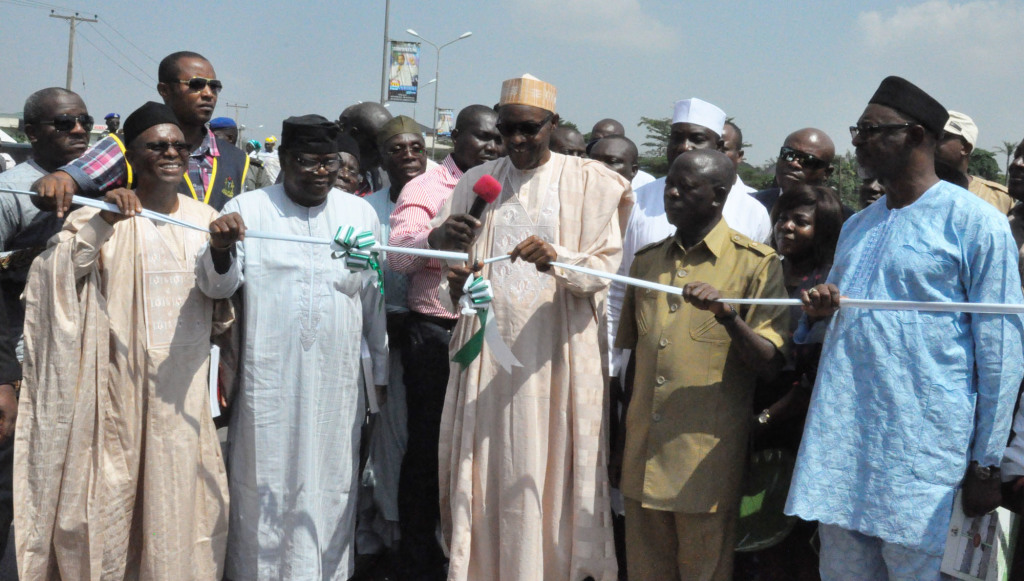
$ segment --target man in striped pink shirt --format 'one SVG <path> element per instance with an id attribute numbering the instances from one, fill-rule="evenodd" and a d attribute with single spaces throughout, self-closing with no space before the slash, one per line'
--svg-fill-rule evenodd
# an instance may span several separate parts
<path id="1" fill-rule="evenodd" d="M 434 534 L 439 520 L 438 455 L 439 430 L 449 373 L 448 349 L 457 316 L 446 309 L 439 300 L 439 288 L 443 279 L 442 263 L 438 260 L 388 252 L 388 265 L 395 271 L 408 275 L 408 348 L 402 352 L 408 414 L 408 445 L 402 465 L 399 487 L 399 508 L 401 539 L 399 560 L 404 580 L 436 579 L 442 570 L 445 559 Z M 390 219 L 391 231 L 389 244 L 403 247 L 430 248 L 431 222 L 439 212 L 465 171 L 501 155 L 503 151 L 500 135 L 496 128 L 497 113 L 484 105 L 471 105 L 459 112 L 452 134 L 455 149 L 441 164 L 409 182 L 402 190 Z"/>

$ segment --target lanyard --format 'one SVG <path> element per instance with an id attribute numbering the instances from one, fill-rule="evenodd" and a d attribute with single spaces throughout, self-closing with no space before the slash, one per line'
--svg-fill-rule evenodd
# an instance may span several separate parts
<path id="1" fill-rule="evenodd" d="M 126 147 L 120 138 L 114 133 L 110 133 L 109 135 L 117 144 L 121 152 L 126 168 L 126 179 L 127 177 L 126 187 L 132 187 L 133 175 L 133 171 L 125 156 L 126 151 Z"/>
<path id="2" fill-rule="evenodd" d="M 209 180 L 209 187 L 206 188 L 204 199 L 202 200 L 204 204 L 208 204 L 214 186 L 217 170 L 217 157 L 213 157 L 211 174 Z M 196 201 L 200 201 L 193 184 L 192 183 L 188 172 L 187 170 L 183 176 L 193 197 Z M 200 165 L 200 175 L 202 171 L 202 169 Z"/>

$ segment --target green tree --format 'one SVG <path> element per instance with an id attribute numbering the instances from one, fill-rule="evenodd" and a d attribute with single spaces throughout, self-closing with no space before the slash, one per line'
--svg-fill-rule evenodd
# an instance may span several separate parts
<path id="1" fill-rule="evenodd" d="M 646 149 L 642 151 L 639 160 L 640 168 L 657 177 L 662 177 L 668 173 L 668 164 L 666 158 L 667 145 L 671 129 L 671 118 L 654 118 L 642 117 L 637 127 L 643 127 L 646 131 L 646 140 L 641 146 Z"/>
<path id="2" fill-rule="evenodd" d="M 1006 163 L 1005 167 L 1008 175 L 1008 169 L 1014 153 L 1018 144 L 1011 141 L 1003 141 L 1001 146 L 994 148 L 996 152 L 1005 154 L 1006 158 Z M 1007 176 L 1004 176 L 1004 184 L 1006 184 Z"/>
<path id="3" fill-rule="evenodd" d="M 994 153 L 980 148 L 976 148 L 971 153 L 968 166 L 968 174 L 979 176 L 988 180 L 998 180 L 999 176 L 999 168 Z"/>
<path id="4" fill-rule="evenodd" d="M 767 189 L 771 187 L 774 180 L 774 159 L 759 167 L 750 164 L 744 161 L 739 164 L 737 171 L 742 181 L 748 186 L 758 190 Z"/>
<path id="5" fill-rule="evenodd" d="M 849 151 L 844 154 L 837 156 L 833 161 L 833 171 L 827 182 L 829 186 L 836 190 L 843 204 L 852 208 L 859 208 L 858 191 L 862 180 L 858 177 L 858 165 L 855 155 Z"/>
<path id="6" fill-rule="evenodd" d="M 560 117 L 558 125 L 560 127 L 567 127 L 574 130 L 579 131 L 578 126 L 573 122 L 566 119 Z"/>

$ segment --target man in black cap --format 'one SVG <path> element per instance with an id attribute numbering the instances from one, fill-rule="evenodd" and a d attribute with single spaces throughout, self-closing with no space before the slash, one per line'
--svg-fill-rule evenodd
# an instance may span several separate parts
<path id="1" fill-rule="evenodd" d="M 839 308 L 848 299 L 981 303 L 1022 303 L 1016 248 L 1005 217 L 979 198 L 935 176 L 935 146 L 948 117 L 946 109 L 928 94 L 900 77 L 885 78 L 851 132 L 859 164 L 885 188 L 886 197 L 852 217 L 844 225 L 828 282 L 803 293 L 805 316 L 794 336 L 799 343 L 814 319 L 835 315 L 826 337 L 785 512 L 820 524 L 822 579 L 938 579 L 955 495 L 962 486 L 962 509 L 967 516 L 979 516 L 996 508 L 1000 500 L 1000 464 L 1007 439 L 1014 402 L 1024 370 L 1021 317 L 994 314 Z"/>
<path id="2" fill-rule="evenodd" d="M 249 157 L 235 146 L 215 136 L 208 126 L 224 83 L 217 79 L 211 63 L 199 53 L 181 50 L 166 56 L 159 65 L 157 90 L 166 105 L 174 111 L 190 149 L 189 166 L 182 178 L 177 191 L 219 209 L 230 199 L 241 192 L 249 165 Z M 79 193 L 95 198 L 114 188 L 131 186 L 132 169 L 124 163 L 125 144 L 113 133 L 99 141 L 82 156 L 38 181 L 33 187 L 41 196 L 32 200 L 42 209 L 55 210 L 59 218 L 69 209 L 71 196 Z"/>
<path id="3" fill-rule="evenodd" d="M 200 288 L 214 296 L 229 297 L 241 288 L 245 308 L 240 390 L 234 397 L 229 446 L 231 513 L 226 569 L 227 579 L 344 580 L 352 575 L 359 439 L 364 413 L 364 397 L 357 384 L 361 366 L 360 339 L 365 338 L 372 362 L 373 382 L 381 392 L 388 381 L 386 324 L 380 280 L 375 270 L 349 271 L 345 257 L 334 258 L 327 246 L 244 237 L 246 226 L 263 232 L 331 239 L 351 226 L 354 235 L 367 230 L 379 241 L 382 227 L 368 202 L 333 189 L 341 163 L 338 153 L 338 125 L 316 114 L 285 119 L 279 149 L 284 182 L 235 198 L 226 204 L 221 217 L 211 225 L 211 244 L 201 255 L 196 270 Z"/>
<path id="4" fill-rule="evenodd" d="M 26 288 L 25 383 L 15 449 L 15 505 L 19 572 L 21 579 L 96 578 L 100 559 L 105 579 L 198 579 L 214 581 L 222 578 L 228 514 L 227 479 L 209 406 L 208 387 L 211 333 L 230 319 L 215 316 L 214 300 L 196 288 L 195 258 L 210 238 L 206 233 L 156 222 L 137 215 L 142 209 L 172 215 L 188 223 L 206 226 L 218 216 L 213 209 L 176 192 L 190 152 L 173 111 L 164 104 L 151 102 L 132 113 L 125 121 L 126 157 L 136 172 L 137 189 L 110 190 L 104 200 L 117 205 L 119 212 L 83 207 L 69 214 L 63 229 L 34 263 Z"/>

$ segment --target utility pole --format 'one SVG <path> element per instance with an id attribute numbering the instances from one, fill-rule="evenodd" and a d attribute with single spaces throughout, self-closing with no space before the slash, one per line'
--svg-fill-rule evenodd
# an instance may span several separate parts
<path id="1" fill-rule="evenodd" d="M 239 111 L 241 109 L 247 109 L 249 108 L 248 104 L 237 104 L 226 103 L 225 107 L 229 108 L 233 108 L 235 111 L 235 117 L 234 117 L 238 131 L 238 139 L 239 143 L 242 143 L 242 137 L 245 127 L 241 122 Z"/>
<path id="2" fill-rule="evenodd" d="M 385 7 L 384 40 L 383 44 L 382 71 L 382 79 L 380 103 L 383 105 L 387 102 L 389 82 L 389 57 L 390 53 L 389 40 L 389 28 L 390 6 L 390 0 L 386 0 Z"/>
<path id="3" fill-rule="evenodd" d="M 80 17 L 78 12 L 71 16 L 60 15 L 51 10 L 50 17 L 61 19 L 69 21 L 70 29 L 68 51 L 67 73 L 66 82 L 66 90 L 70 91 L 72 87 L 73 64 L 74 46 L 74 40 L 77 21 L 94 23 L 98 22 L 98 16 L 94 14 L 92 19 Z"/>
<path id="4" fill-rule="evenodd" d="M 239 110 L 242 109 L 247 109 L 249 108 L 248 104 L 235 104 L 227 103 L 224 107 L 235 109 L 235 116 L 236 124 L 240 123 L 240 119 Z"/>

